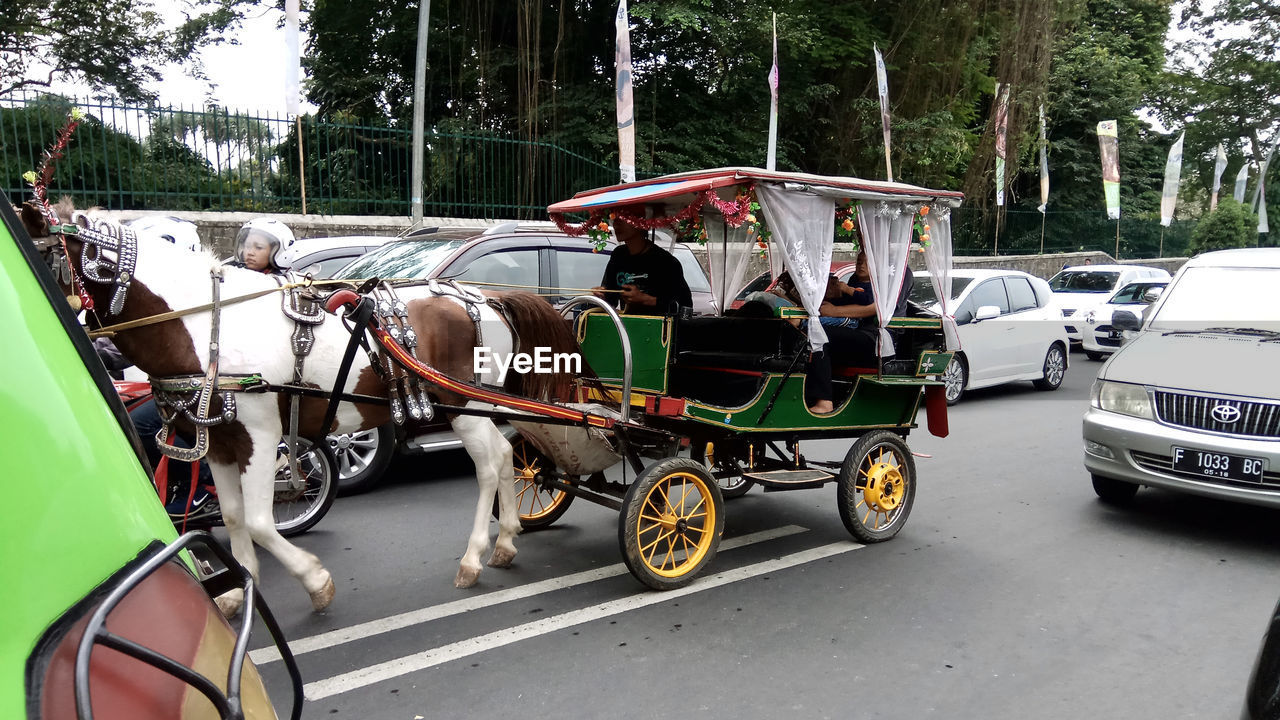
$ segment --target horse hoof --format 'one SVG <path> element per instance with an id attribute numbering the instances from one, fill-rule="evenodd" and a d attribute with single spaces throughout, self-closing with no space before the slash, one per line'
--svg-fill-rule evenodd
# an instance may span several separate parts
<path id="1" fill-rule="evenodd" d="M 502 568 L 510 568 L 516 555 L 516 551 L 512 550 L 507 550 L 496 547 L 488 563 L 489 567 Z"/>
<path id="2" fill-rule="evenodd" d="M 460 567 L 457 575 L 455 579 L 455 587 L 461 589 L 470 588 L 476 584 L 480 573 L 480 569 L 474 568 Z"/>
<path id="3" fill-rule="evenodd" d="M 229 619 L 235 617 L 240 611 L 243 605 L 243 591 L 237 591 L 233 590 L 223 594 L 215 598 L 215 603 L 224 617 Z"/>
<path id="4" fill-rule="evenodd" d="M 332 601 L 336 591 L 335 585 L 330 577 L 323 587 L 316 591 L 309 593 L 313 607 L 313 612 L 322 612 L 329 606 Z"/>

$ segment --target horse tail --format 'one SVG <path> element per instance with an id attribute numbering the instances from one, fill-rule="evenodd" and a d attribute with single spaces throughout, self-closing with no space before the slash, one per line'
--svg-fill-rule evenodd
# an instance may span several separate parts
<path id="1" fill-rule="evenodd" d="M 547 347 L 554 357 L 563 354 L 572 354 L 581 357 L 581 349 L 566 320 L 543 297 L 527 292 L 503 292 L 488 300 L 509 320 L 522 352 L 529 352 L 536 347 Z M 573 382 L 577 376 L 570 372 L 558 371 L 551 373 L 508 373 L 504 387 L 508 392 L 546 401 L 574 401 Z M 581 378 L 590 386 L 601 389 L 596 375 L 583 358 L 581 368 Z"/>

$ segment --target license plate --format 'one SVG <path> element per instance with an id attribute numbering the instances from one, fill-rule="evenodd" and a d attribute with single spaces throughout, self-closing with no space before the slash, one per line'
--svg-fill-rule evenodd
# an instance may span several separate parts
<path id="1" fill-rule="evenodd" d="M 1181 447 L 1173 447 L 1173 468 L 1178 471 L 1190 473 L 1216 478 L 1254 482 L 1262 482 L 1266 463 L 1265 459 L 1241 456 Z"/>

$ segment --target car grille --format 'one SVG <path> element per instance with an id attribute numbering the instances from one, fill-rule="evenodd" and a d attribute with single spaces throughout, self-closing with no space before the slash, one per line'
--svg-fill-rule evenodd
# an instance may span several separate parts
<path id="1" fill-rule="evenodd" d="M 1109 336 L 1113 329 L 1112 325 L 1100 325 L 1095 328 L 1095 337 L 1098 345 L 1108 347 L 1119 347 L 1122 339 Z"/>
<path id="2" fill-rule="evenodd" d="M 1076 310 L 1068 308 L 1063 308 L 1062 311 L 1063 317 L 1070 317 L 1074 314 Z"/>
<path id="3" fill-rule="evenodd" d="M 1131 456 L 1135 463 L 1142 468 L 1153 472 L 1200 481 L 1213 484 L 1237 487 L 1259 487 L 1258 483 L 1243 481 L 1236 481 L 1212 477 L 1190 472 L 1178 471 L 1173 469 L 1171 456 L 1154 454 L 1137 451 L 1130 451 Z M 1280 472 L 1264 472 L 1261 485 L 1280 487 Z"/>
<path id="4" fill-rule="evenodd" d="M 1171 425 L 1242 437 L 1280 439 L 1280 403 L 1267 403 L 1161 391 L 1155 391 L 1157 413 L 1160 421 Z M 1213 409 L 1222 405 L 1232 407 L 1240 412 L 1240 418 L 1233 423 L 1223 423 L 1212 416 Z"/>

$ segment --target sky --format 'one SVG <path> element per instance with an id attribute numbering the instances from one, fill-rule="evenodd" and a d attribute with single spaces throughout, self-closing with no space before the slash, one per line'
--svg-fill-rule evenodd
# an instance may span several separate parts
<path id="1" fill-rule="evenodd" d="M 203 49 L 200 54 L 209 82 L 193 78 L 180 66 L 168 66 L 162 69 L 163 81 L 150 87 L 159 93 L 159 104 L 171 106 L 203 107 L 210 98 L 228 109 L 265 112 L 274 115 L 284 115 L 286 111 L 285 90 L 286 65 L 285 30 L 276 26 L 282 21 L 283 13 L 274 9 L 260 9 L 252 12 L 234 36 L 238 45 L 226 42 Z M 90 94 L 86 85 L 64 84 L 52 88 L 57 91 L 87 98 Z M 179 17 L 176 3 L 155 7 L 176 22 Z M 315 111 L 315 107 L 304 100 L 301 107 L 303 113 Z M 305 34 L 300 41 L 301 48 L 306 48 Z M 299 80 L 306 82 L 304 73 Z"/>

